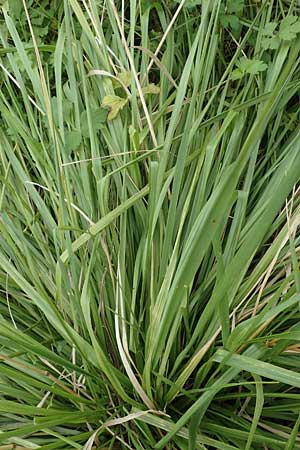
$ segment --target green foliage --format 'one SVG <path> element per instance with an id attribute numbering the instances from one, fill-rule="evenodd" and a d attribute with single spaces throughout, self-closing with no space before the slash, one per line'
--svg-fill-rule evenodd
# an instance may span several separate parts
<path id="1" fill-rule="evenodd" d="M 189 1 L 178 11 L 179 2 L 46 0 L 4 1 L 0 21 L 0 448 L 63 449 L 260 450 L 300 450 L 299 407 L 300 197 L 300 117 L 299 94 L 300 55 L 298 2 Z"/>
<path id="2" fill-rule="evenodd" d="M 38 2 L 35 0 L 27 0 L 27 7 L 30 11 L 31 15 L 31 22 L 36 32 L 36 39 L 38 43 L 48 43 L 53 36 L 57 31 L 58 20 L 61 18 L 62 8 L 63 1 L 59 0 L 42 0 Z M 29 34 L 29 28 L 27 22 L 22 0 L 6 0 L 3 5 L 15 23 L 17 29 L 22 37 L 26 37 L 26 41 Z"/>
<path id="3" fill-rule="evenodd" d="M 288 15 L 280 22 L 279 30 L 277 32 L 275 31 L 278 26 L 278 22 L 271 22 L 267 23 L 263 30 L 263 36 L 262 45 L 264 49 L 277 49 L 279 46 L 281 41 L 290 41 L 296 38 L 298 33 L 300 32 L 300 20 L 296 17 L 298 16 Z"/>
<path id="4" fill-rule="evenodd" d="M 70 131 L 65 134 L 65 148 L 68 153 L 77 149 L 80 145 L 82 141 L 82 137 L 80 132 L 76 131 Z"/>
<path id="5" fill-rule="evenodd" d="M 226 5 L 226 9 L 228 14 L 240 14 L 243 12 L 244 8 L 244 0 L 227 0 Z"/>
<path id="6" fill-rule="evenodd" d="M 244 9 L 244 0 L 227 0 L 221 4 L 220 13 L 220 22 L 224 28 L 229 28 L 233 32 L 236 37 L 239 37 L 242 28 L 240 20 Z"/>
<path id="7" fill-rule="evenodd" d="M 96 132 L 100 130 L 103 126 L 103 124 L 106 120 L 107 116 L 107 112 L 102 108 L 97 108 L 99 109 L 94 109 L 90 110 L 90 119 L 91 123 L 90 125 L 92 130 Z M 90 136 L 89 127 L 88 115 L 86 110 L 81 113 L 80 120 L 80 125 L 82 134 L 85 138 Z"/>
<path id="8" fill-rule="evenodd" d="M 108 95 L 103 98 L 101 105 L 104 107 L 109 109 L 108 118 L 108 120 L 112 120 L 116 118 L 119 113 L 127 103 L 128 99 L 125 99 L 115 95 Z"/>
<path id="9" fill-rule="evenodd" d="M 262 61 L 255 59 L 249 59 L 244 57 L 236 62 L 237 67 L 238 68 L 232 71 L 231 77 L 233 80 L 237 80 L 242 78 L 247 74 L 252 75 L 256 75 L 266 70 L 268 66 Z"/>
<path id="10" fill-rule="evenodd" d="M 295 39 L 300 31 L 300 21 L 297 16 L 293 16 L 291 15 L 285 17 L 280 24 L 279 32 L 278 34 L 280 39 L 287 41 L 289 41 Z"/>
<path id="11" fill-rule="evenodd" d="M 129 71 L 125 71 L 117 74 L 117 79 L 113 79 L 112 82 L 113 86 L 118 87 L 122 86 L 129 87 L 131 82 L 131 72 Z"/>
<path id="12" fill-rule="evenodd" d="M 263 31 L 262 47 L 265 49 L 276 49 L 278 48 L 280 44 L 280 40 L 279 36 L 275 33 L 275 29 L 277 28 L 277 23 L 275 22 L 271 22 L 267 24 L 266 25 Z"/>
<path id="13" fill-rule="evenodd" d="M 144 95 L 151 94 L 159 94 L 160 92 L 160 88 L 153 83 L 150 83 L 150 84 L 142 88 L 142 91 Z"/>

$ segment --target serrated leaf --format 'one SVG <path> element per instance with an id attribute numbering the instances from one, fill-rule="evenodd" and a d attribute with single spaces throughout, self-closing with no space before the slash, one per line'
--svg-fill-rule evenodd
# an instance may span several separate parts
<path id="1" fill-rule="evenodd" d="M 232 80 L 236 80 L 240 79 L 244 76 L 244 72 L 242 72 L 239 68 L 232 70 L 231 78 Z"/>
<path id="2" fill-rule="evenodd" d="M 243 12 L 244 6 L 244 0 L 228 0 L 227 3 L 227 10 L 228 14 L 239 14 Z"/>
<path id="3" fill-rule="evenodd" d="M 160 88 L 153 83 L 150 83 L 149 85 L 142 88 L 143 95 L 144 94 L 159 94 L 160 92 Z"/>
<path id="4" fill-rule="evenodd" d="M 248 66 L 246 70 L 247 73 L 252 74 L 257 74 L 257 73 L 265 71 L 267 68 L 268 67 L 267 64 L 260 60 L 253 59 L 248 61 Z"/>
<path id="5" fill-rule="evenodd" d="M 240 21 L 238 16 L 234 15 L 225 14 L 220 16 L 220 21 L 223 27 L 226 28 L 230 28 L 235 31 L 238 31 L 241 25 L 240 26 Z"/>
<path id="6" fill-rule="evenodd" d="M 90 111 L 91 121 L 92 130 L 97 131 L 103 126 L 103 124 L 106 120 L 107 116 L 107 112 L 105 109 L 101 108 L 97 108 Z M 89 137 L 90 135 L 88 123 L 87 111 L 83 111 L 80 118 L 81 122 L 81 127 L 82 135 L 85 137 Z"/>
<path id="7" fill-rule="evenodd" d="M 269 22 L 264 28 L 262 33 L 266 36 L 270 36 L 273 37 L 274 33 L 275 30 L 278 24 L 277 22 Z"/>
<path id="8" fill-rule="evenodd" d="M 70 131 L 65 134 L 65 150 L 69 153 L 75 150 L 80 146 L 82 139 L 81 133 L 77 131 Z"/>
<path id="9" fill-rule="evenodd" d="M 118 114 L 121 109 L 125 106 L 129 99 L 125 99 L 115 95 L 108 95 L 103 98 L 102 102 L 102 106 L 106 108 L 109 108 L 109 112 L 108 117 L 107 115 L 108 120 L 113 120 Z"/>
<path id="10" fill-rule="evenodd" d="M 125 71 L 117 74 L 117 79 L 119 80 L 114 79 L 113 78 L 112 83 L 114 87 L 123 86 L 129 87 L 131 83 L 131 72 L 129 71 Z M 120 80 L 120 82 L 117 81 Z"/>
<path id="11" fill-rule="evenodd" d="M 255 73 L 263 71 L 267 69 L 267 66 L 263 61 L 255 59 L 242 58 L 238 63 L 238 67 L 242 70 L 250 74 L 255 74 Z"/>
<path id="12" fill-rule="evenodd" d="M 278 48 L 280 44 L 280 40 L 278 36 L 273 36 L 275 37 L 264 37 L 261 42 L 262 46 L 262 48 L 266 50 L 269 49 L 276 49 Z"/>
<path id="13" fill-rule="evenodd" d="M 266 70 L 268 66 L 267 65 L 267 64 L 260 60 L 255 59 L 241 58 L 237 63 L 237 69 L 235 69 L 232 73 L 231 78 L 234 80 L 242 78 L 245 74 L 248 74 L 255 75 Z"/>
<path id="14" fill-rule="evenodd" d="M 295 16 L 290 15 L 283 19 L 280 25 L 279 32 L 279 37 L 280 39 L 289 41 L 295 39 L 297 35 L 300 31 L 300 20 Z"/>

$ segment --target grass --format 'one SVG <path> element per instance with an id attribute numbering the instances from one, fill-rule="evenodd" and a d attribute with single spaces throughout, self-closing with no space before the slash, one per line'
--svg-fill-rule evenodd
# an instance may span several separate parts
<path id="1" fill-rule="evenodd" d="M 0 449 L 57 449 L 260 450 L 300 450 L 299 415 L 300 394 L 299 329 L 300 282 L 299 253 L 300 202 L 299 197 L 300 162 L 299 143 L 300 32 L 299 1 L 147 1 L 11 0 L 4 2 L 0 19 L 0 346 Z"/>

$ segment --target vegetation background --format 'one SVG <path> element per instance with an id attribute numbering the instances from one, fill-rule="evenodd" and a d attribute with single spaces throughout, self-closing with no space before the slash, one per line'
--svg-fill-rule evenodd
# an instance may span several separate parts
<path id="1" fill-rule="evenodd" d="M 300 450 L 300 356 L 299 182 L 300 176 L 300 2 L 296 0 L 126 0 L 1 0 L 0 27 L 0 449 L 60 449 L 287 450 Z"/>

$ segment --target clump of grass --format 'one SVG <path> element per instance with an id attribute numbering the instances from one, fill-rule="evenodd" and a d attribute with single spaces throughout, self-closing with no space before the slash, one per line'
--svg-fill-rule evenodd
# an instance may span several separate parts
<path id="1" fill-rule="evenodd" d="M 2 11 L 1 38 L 0 147 L 1 166 L 0 215 L 0 406 L 1 448 L 62 449 L 245 449 L 300 450 L 299 421 L 299 303 L 300 299 L 299 234 L 300 125 L 299 120 L 300 28 L 298 2 L 199 1 L 129 2 L 69 0 L 32 5 L 23 0 L 20 18 L 14 2 L 6 2 Z M 45 25 L 45 17 L 52 18 L 43 40 L 38 39 L 38 30 Z"/>

